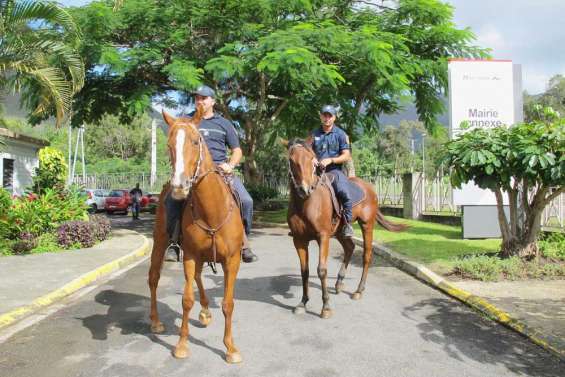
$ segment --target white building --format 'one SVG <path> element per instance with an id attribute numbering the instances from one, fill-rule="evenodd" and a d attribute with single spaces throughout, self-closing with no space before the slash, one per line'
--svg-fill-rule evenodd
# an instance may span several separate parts
<path id="1" fill-rule="evenodd" d="M 0 186 L 15 195 L 22 195 L 26 189 L 32 185 L 33 181 L 32 177 L 39 163 L 38 158 L 38 150 L 50 144 L 46 141 L 16 133 L 4 128 L 0 128 L 0 165 Z"/>

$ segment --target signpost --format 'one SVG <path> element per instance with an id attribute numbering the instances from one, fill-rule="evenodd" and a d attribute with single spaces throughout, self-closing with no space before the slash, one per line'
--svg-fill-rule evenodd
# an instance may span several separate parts
<path id="1" fill-rule="evenodd" d="M 478 60 L 452 59 L 448 63 L 449 85 L 450 120 L 450 137 L 455 138 L 462 133 L 475 128 L 491 128 L 514 124 L 523 121 L 522 103 L 521 67 L 514 64 L 509 60 Z M 496 215 L 496 200 L 494 194 L 489 190 L 482 190 L 472 182 L 463 185 L 461 189 L 454 189 L 454 204 L 463 207 L 463 238 L 483 238 L 500 237 L 500 230 L 496 221 L 484 221 Z"/>

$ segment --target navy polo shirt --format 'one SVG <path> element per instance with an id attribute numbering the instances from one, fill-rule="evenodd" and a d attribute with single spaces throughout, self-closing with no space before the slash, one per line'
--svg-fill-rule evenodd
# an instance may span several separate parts
<path id="1" fill-rule="evenodd" d="M 325 158 L 334 158 L 340 156 L 343 150 L 349 150 L 351 149 L 349 144 L 347 134 L 340 128 L 334 125 L 330 131 L 326 133 L 321 127 L 312 132 L 312 146 L 318 160 L 321 160 Z M 326 167 L 326 172 L 334 169 L 341 168 L 341 164 L 331 164 Z"/>
<path id="2" fill-rule="evenodd" d="M 206 119 L 202 119 L 199 126 L 199 130 L 202 136 L 205 141 L 214 163 L 219 164 L 223 163 L 227 161 L 227 146 L 231 149 L 240 147 L 239 138 L 233 124 L 228 120 L 218 114 L 214 114 L 213 118 Z"/>

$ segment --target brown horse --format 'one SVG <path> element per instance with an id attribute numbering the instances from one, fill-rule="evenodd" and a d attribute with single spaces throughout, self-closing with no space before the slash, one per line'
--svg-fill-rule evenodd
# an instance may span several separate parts
<path id="1" fill-rule="evenodd" d="M 198 317 L 202 325 L 207 326 L 211 320 L 211 314 L 208 307 L 209 302 L 203 284 L 201 275 L 204 262 L 220 263 L 224 272 L 224 298 L 222 304 L 225 321 L 224 343 L 227 349 L 226 361 L 230 363 L 240 363 L 242 358 L 232 339 L 232 316 L 234 305 L 234 286 L 240 263 L 240 255 L 243 239 L 243 225 L 239 211 L 232 195 L 221 174 L 217 169 L 197 128 L 200 122 L 202 112 L 198 111 L 193 118 L 174 118 L 163 111 L 164 118 L 169 127 L 168 145 L 172 167 L 172 179 L 161 192 L 154 231 L 154 242 L 149 273 L 149 285 L 151 293 L 151 328 L 153 332 L 159 333 L 164 331 L 164 326 L 159 320 L 157 309 L 156 292 L 168 239 L 166 228 L 166 214 L 165 199 L 170 192 L 174 200 L 187 200 L 183 210 L 181 235 L 185 281 L 184 295 L 182 300 L 183 312 L 180 338 L 174 350 L 174 357 L 184 358 L 189 355 L 187 340 L 189 335 L 188 323 L 189 313 L 194 303 L 193 281 L 196 281 L 200 295 L 201 312 Z"/>
<path id="2" fill-rule="evenodd" d="M 288 149 L 290 184 L 290 198 L 287 219 L 300 261 L 303 287 L 303 296 L 301 302 L 294 308 L 294 313 L 299 314 L 304 313 L 309 299 L 308 291 L 309 265 L 308 245 L 310 241 L 316 240 L 319 246 L 319 262 L 317 272 L 321 281 L 323 305 L 321 313 L 321 318 L 329 318 L 332 312 L 329 303 L 329 297 L 326 280 L 327 276 L 327 262 L 329 250 L 329 241 L 334 233 L 344 250 L 344 259 L 337 277 L 335 288 L 337 294 L 343 289 L 343 282 L 354 248 L 352 239 L 341 236 L 340 228 L 341 222 L 332 222 L 333 212 L 331 195 L 327 183 L 324 183 L 323 174 L 316 173 L 315 154 L 308 143 L 298 140 L 287 144 Z M 372 251 L 373 229 L 375 220 L 388 230 L 399 231 L 405 229 L 403 225 L 394 224 L 386 220 L 378 209 L 378 201 L 377 196 L 372 186 L 359 178 L 348 178 L 359 185 L 364 192 L 365 199 L 359 204 L 353 207 L 353 220 L 357 220 L 362 230 L 364 244 L 363 271 L 361 279 L 356 291 L 351 297 L 355 300 L 360 299 L 364 290 L 368 272 L 372 259 Z"/>

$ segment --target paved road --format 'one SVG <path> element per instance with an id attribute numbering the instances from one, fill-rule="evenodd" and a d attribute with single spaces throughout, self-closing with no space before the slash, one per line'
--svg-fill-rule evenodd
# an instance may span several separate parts
<path id="1" fill-rule="evenodd" d="M 159 292 L 160 312 L 168 331 L 161 336 L 149 333 L 148 311 L 149 303 L 146 281 L 148 262 L 143 263 L 77 299 L 46 319 L 18 333 L 0 345 L 0 376 L 12 377 L 117 376 L 362 376 L 563 376 L 565 364 L 511 331 L 482 318 L 461 304 L 422 284 L 402 272 L 379 261 L 371 268 L 365 297 L 360 301 L 352 301 L 349 295 L 356 286 L 360 275 L 359 249 L 346 279 L 346 293 L 330 298 L 335 315 L 327 320 L 320 319 L 321 300 L 317 276 L 311 277 L 311 299 L 308 312 L 301 316 L 292 315 L 291 308 L 300 301 L 301 292 L 298 259 L 285 232 L 269 229 L 256 231 L 253 240 L 254 247 L 261 259 L 256 263 L 242 266 L 237 284 L 234 318 L 234 339 L 244 358 L 243 365 L 229 365 L 224 362 L 223 317 L 221 312 L 222 278 L 205 271 L 205 284 L 211 297 L 213 323 L 207 328 L 201 328 L 196 320 L 200 306 L 196 304 L 191 315 L 190 359 L 175 360 L 170 353 L 178 338 L 183 282 L 181 264 L 169 263 L 164 268 Z M 339 266 L 339 251 L 334 243 L 329 267 L 331 287 Z M 316 270 L 317 250 L 312 244 L 311 272 Z M 145 230 L 149 222 L 137 222 L 136 229 Z"/>

